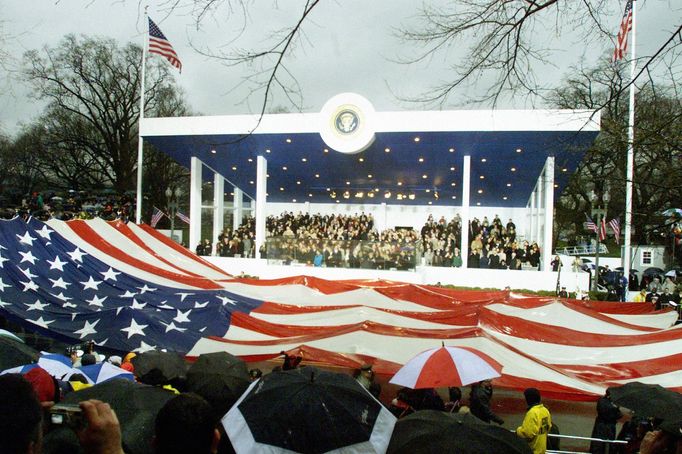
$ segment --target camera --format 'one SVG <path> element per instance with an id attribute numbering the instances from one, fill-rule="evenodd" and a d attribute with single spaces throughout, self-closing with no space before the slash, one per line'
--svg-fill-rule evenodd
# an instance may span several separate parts
<path id="1" fill-rule="evenodd" d="M 53 426 L 59 426 L 68 427 L 75 430 L 83 429 L 86 425 L 86 421 L 81 409 L 78 405 L 58 404 L 49 409 L 50 421 Z"/>

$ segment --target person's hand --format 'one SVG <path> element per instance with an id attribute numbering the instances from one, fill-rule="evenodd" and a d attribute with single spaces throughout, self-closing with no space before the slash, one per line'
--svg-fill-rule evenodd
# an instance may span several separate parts
<path id="1" fill-rule="evenodd" d="M 115 413 L 108 404 L 97 400 L 90 400 L 79 403 L 88 425 L 78 433 L 81 445 L 86 453 L 91 454 L 123 454 L 121 443 L 121 432 L 119 422 Z"/>
<path id="2" fill-rule="evenodd" d="M 663 432 L 660 430 L 656 430 L 654 431 L 648 431 L 645 435 L 640 445 L 640 454 L 654 454 L 660 451 L 661 446 L 663 442 Z"/>

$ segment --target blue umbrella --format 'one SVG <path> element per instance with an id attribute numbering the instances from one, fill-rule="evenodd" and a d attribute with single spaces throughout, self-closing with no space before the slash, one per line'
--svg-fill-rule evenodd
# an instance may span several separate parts
<path id="1" fill-rule="evenodd" d="M 673 217 L 682 218 L 682 209 L 678 208 L 669 208 L 662 212 L 662 214 L 669 217 Z"/>
<path id="2" fill-rule="evenodd" d="M 134 375 L 130 372 L 115 366 L 107 362 L 106 362 L 80 367 L 80 371 L 95 384 L 101 383 L 114 378 L 118 378 L 135 381 Z"/>

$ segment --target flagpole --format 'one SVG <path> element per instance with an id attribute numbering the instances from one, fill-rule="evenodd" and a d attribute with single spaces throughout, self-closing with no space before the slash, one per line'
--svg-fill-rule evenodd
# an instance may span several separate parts
<path id="1" fill-rule="evenodd" d="M 145 31 L 143 35 L 141 80 L 140 85 L 140 101 L 138 135 L 138 148 L 137 171 L 136 206 L 136 224 L 141 224 L 143 195 L 142 193 L 143 173 L 143 141 L 141 132 L 142 128 L 142 122 L 144 118 L 144 106 L 146 62 L 149 28 L 147 12 L 148 6 L 145 6 L 143 24 Z"/>
<path id="2" fill-rule="evenodd" d="M 635 85 L 634 80 L 636 72 L 636 0 L 632 0 L 632 23 L 631 46 L 631 72 L 629 92 L 629 111 L 627 157 L 626 180 L 626 190 L 625 199 L 626 203 L 625 214 L 624 245 L 624 251 L 623 268 L 624 276 L 629 280 L 629 273 L 632 259 L 631 254 L 631 236 L 632 218 L 634 167 L 634 132 L 635 110 Z"/>

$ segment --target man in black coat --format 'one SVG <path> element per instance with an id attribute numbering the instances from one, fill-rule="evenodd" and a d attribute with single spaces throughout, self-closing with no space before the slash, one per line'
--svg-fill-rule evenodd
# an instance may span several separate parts
<path id="1" fill-rule="evenodd" d="M 614 404 L 610 399 L 610 394 L 608 390 L 604 396 L 600 397 L 597 403 L 597 415 L 591 437 L 596 438 L 611 440 L 615 439 L 616 435 L 616 422 L 623 416 L 619 407 Z M 592 441 L 590 444 L 590 454 L 603 454 L 607 452 L 607 443 Z"/>
<path id="2" fill-rule="evenodd" d="M 492 421 L 500 425 L 504 425 L 504 421 L 491 410 L 490 405 L 492 394 L 493 393 L 491 380 L 484 380 L 471 386 L 470 403 L 470 410 L 473 415 L 485 422 L 489 423 Z"/>

